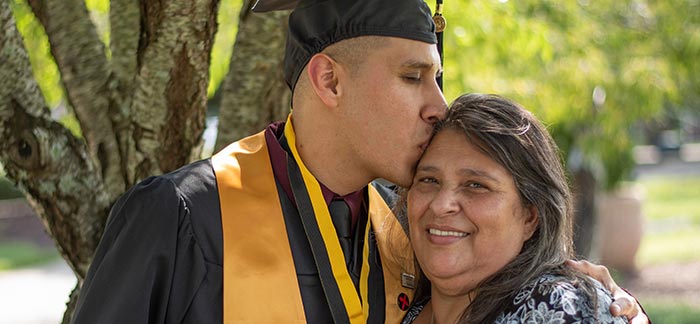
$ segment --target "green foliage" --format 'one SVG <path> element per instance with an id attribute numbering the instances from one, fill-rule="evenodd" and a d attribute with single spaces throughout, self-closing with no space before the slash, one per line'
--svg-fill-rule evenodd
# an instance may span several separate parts
<path id="1" fill-rule="evenodd" d="M 110 5 L 109 0 L 85 0 L 86 6 L 90 14 L 90 18 L 95 26 L 99 38 L 104 43 L 107 57 L 111 59 L 110 38 L 109 11 Z"/>
<path id="2" fill-rule="evenodd" d="M 86 6 L 89 10 L 93 11 L 98 12 L 101 14 L 108 14 L 109 12 L 110 5 L 109 0 L 85 0 Z"/>
<path id="3" fill-rule="evenodd" d="M 59 255 L 57 251 L 53 248 L 42 248 L 30 243 L 22 242 L 0 242 L 0 271 L 13 269 L 47 262 L 49 261 L 58 259 Z"/>
<path id="4" fill-rule="evenodd" d="M 449 24 L 446 31 L 445 94 L 449 102 L 464 92 L 498 93 L 518 101 L 533 112 L 547 124 L 564 153 L 571 169 L 588 167 L 610 188 L 624 178 L 632 167 L 630 131 L 637 122 L 654 117 L 663 109 L 700 109 L 700 23 L 700 2 L 696 0 L 642 1 L 612 1 L 498 0 L 476 1 L 455 0 L 445 4 L 444 13 Z M 24 0 L 13 0 L 12 4 L 18 27 L 25 40 L 37 81 L 50 107 L 66 106 L 59 73 L 51 56 L 46 36 Z M 211 56 L 208 96 L 213 96 L 227 73 L 236 32 L 241 0 L 221 0 L 217 19 L 219 26 Z M 85 0 L 102 42 L 109 44 L 109 0 Z M 77 133 L 80 127 L 72 114 L 66 114 L 62 122 Z"/>
<path id="5" fill-rule="evenodd" d="M 60 114 L 60 121 L 76 135 L 80 135 L 80 127 L 77 120 L 68 107 L 59 71 L 51 54 L 48 39 L 43 28 L 36 18 L 25 0 L 12 0 L 12 7 L 18 29 L 23 36 L 26 49 L 29 54 L 35 77 L 44 96 L 47 104 L 52 110 L 61 107 L 69 111 Z M 211 97 L 220 85 L 228 71 L 234 41 L 237 30 L 238 14 L 242 5 L 241 0 L 221 0 L 217 21 L 219 25 L 211 55 L 210 76 L 208 95 Z M 89 11 L 91 19 L 96 28 L 99 38 L 105 45 L 107 59 L 111 58 L 110 46 L 109 0 L 86 0 L 86 6 Z"/>
<path id="6" fill-rule="evenodd" d="M 28 53 L 34 76 L 49 108 L 52 109 L 61 109 L 66 112 L 60 113 L 59 121 L 75 135 L 80 137 L 80 127 L 74 114 L 67 109 L 64 89 L 62 85 L 60 73 L 54 59 L 50 52 L 50 47 L 49 42 L 43 27 L 36 18 L 25 0 L 15 0 L 11 3 L 14 16 L 18 30 L 22 36 L 25 47 Z"/>
<path id="7" fill-rule="evenodd" d="M 57 107 L 62 101 L 65 96 L 63 90 L 60 79 L 60 73 L 53 58 L 50 53 L 50 46 L 47 37 L 43 28 L 32 12 L 26 0 L 15 0 L 11 3 L 17 27 L 23 38 L 25 47 L 28 53 L 35 77 L 49 107 Z"/>
<path id="8" fill-rule="evenodd" d="M 241 0 L 221 0 L 217 18 L 218 26 L 217 33 L 215 37 L 211 55 L 210 76 L 208 87 L 208 96 L 212 97 L 228 73 L 232 51 L 237 31 L 238 19 L 239 12 L 242 5 Z"/>
<path id="9" fill-rule="evenodd" d="M 656 25 L 661 34 L 667 36 L 659 39 L 659 47 L 663 49 L 672 65 L 674 82 L 678 85 L 679 101 L 678 105 L 688 109 L 700 110 L 700 63 L 697 58 L 700 57 L 700 1 L 654 1 L 653 6 L 654 11 L 669 13 L 656 19 Z"/>
<path id="10" fill-rule="evenodd" d="M 700 55 L 700 9 L 697 0 L 675 0 L 661 3 L 640 1 L 578 1 L 492 0 L 488 1 L 452 1 L 444 6 L 448 24 L 446 32 L 445 92 L 449 102 L 463 92 L 498 93 L 520 102 L 546 123 L 565 154 L 570 170 L 584 167 L 592 170 L 603 183 L 610 187 L 624 179 L 633 166 L 630 131 L 637 121 L 654 117 L 668 104 L 672 105 L 699 94 L 698 59 Z M 678 49 L 669 51 L 670 42 Z"/>

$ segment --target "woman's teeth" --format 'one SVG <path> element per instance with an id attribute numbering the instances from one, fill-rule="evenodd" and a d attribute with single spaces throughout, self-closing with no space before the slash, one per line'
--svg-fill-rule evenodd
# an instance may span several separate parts
<path id="1" fill-rule="evenodd" d="M 431 235 L 442 236 L 448 236 L 465 237 L 469 234 L 464 232 L 450 231 L 444 231 L 432 228 L 428 230 Z"/>

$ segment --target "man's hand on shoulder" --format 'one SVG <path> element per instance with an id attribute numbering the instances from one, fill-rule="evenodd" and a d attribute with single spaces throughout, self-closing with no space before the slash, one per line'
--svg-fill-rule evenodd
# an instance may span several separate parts
<path id="1" fill-rule="evenodd" d="M 584 260 L 579 261 L 569 260 L 566 263 L 571 267 L 587 275 L 592 277 L 600 282 L 612 293 L 614 300 L 610 307 L 610 311 L 613 316 L 625 316 L 633 324 L 640 324 L 651 323 L 637 300 L 627 292 L 615 283 L 606 267 L 601 265 L 597 265 Z"/>

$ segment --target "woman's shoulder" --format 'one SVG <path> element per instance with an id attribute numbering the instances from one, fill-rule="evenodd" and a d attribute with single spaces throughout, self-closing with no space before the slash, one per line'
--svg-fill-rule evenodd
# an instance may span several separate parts
<path id="1" fill-rule="evenodd" d="M 569 278 L 561 275 L 548 273 L 539 276 L 530 281 L 517 292 L 509 308 L 500 315 L 495 323 L 522 323 L 526 322 L 549 323 L 628 323 L 624 317 L 612 317 L 609 311 L 609 307 L 612 302 L 612 295 L 599 283 L 591 278 L 590 282 L 592 286 L 581 280 Z M 594 294 L 588 294 L 588 290 Z"/>
<path id="2" fill-rule="evenodd" d="M 410 324 L 414 322 L 418 317 L 425 307 L 430 300 L 429 296 L 421 299 L 415 301 L 406 312 L 401 324 Z"/>

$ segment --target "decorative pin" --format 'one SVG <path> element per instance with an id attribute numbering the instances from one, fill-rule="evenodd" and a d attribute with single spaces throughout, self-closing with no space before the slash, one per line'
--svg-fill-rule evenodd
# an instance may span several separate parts
<path id="1" fill-rule="evenodd" d="M 446 26 L 446 19 L 441 15 L 434 15 L 433 18 L 434 22 L 436 26 L 436 32 L 439 33 L 444 31 Z"/>
<path id="2" fill-rule="evenodd" d="M 415 289 L 415 276 L 407 273 L 402 272 L 401 277 L 401 283 L 404 288 L 413 289 Z"/>
<path id="3" fill-rule="evenodd" d="M 442 7 L 443 7 L 442 3 L 438 3 L 436 7 L 436 10 L 434 16 L 432 17 L 436 27 L 436 33 L 440 33 L 444 31 L 446 27 L 446 20 L 442 14 Z"/>
<path id="4" fill-rule="evenodd" d="M 404 293 L 400 293 L 397 300 L 397 304 L 399 308 L 403 311 L 404 311 L 408 310 L 410 303 L 409 297 Z"/>

